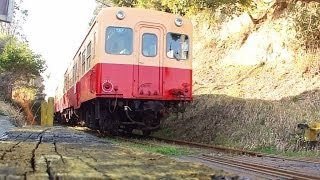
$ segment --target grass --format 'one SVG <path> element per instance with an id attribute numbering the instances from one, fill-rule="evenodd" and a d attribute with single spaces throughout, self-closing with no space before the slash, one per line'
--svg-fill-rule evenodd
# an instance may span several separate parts
<path id="1" fill-rule="evenodd" d="M 127 147 L 131 148 L 135 148 L 146 152 L 153 153 L 158 153 L 163 155 L 172 156 L 178 156 L 189 155 L 193 153 L 193 151 L 187 148 L 179 147 L 166 144 L 156 144 L 153 142 L 148 143 L 148 141 L 142 140 L 137 140 L 138 143 L 128 142 L 125 142 L 121 140 L 112 138 L 108 138 L 108 141 L 111 141 L 112 143 Z M 140 145 L 139 143 L 140 141 L 141 143 Z"/>
<path id="2" fill-rule="evenodd" d="M 155 132 L 153 132 L 153 136 L 159 137 L 172 138 L 174 137 L 174 133 L 171 128 L 168 127 L 164 127 L 159 130 Z"/>
<path id="3" fill-rule="evenodd" d="M 280 151 L 278 150 L 274 147 L 260 147 L 253 150 L 255 151 L 265 153 L 267 154 L 278 155 L 292 157 L 319 157 L 320 153 L 320 151 L 314 150 L 309 150 L 291 151 L 292 150 L 284 151 Z"/>
<path id="4" fill-rule="evenodd" d="M 191 153 L 191 151 L 185 148 L 175 147 L 167 145 L 161 145 L 157 146 L 151 145 L 144 145 L 136 144 L 134 146 L 147 152 L 154 153 L 158 153 L 163 155 L 176 156 L 190 155 Z"/>

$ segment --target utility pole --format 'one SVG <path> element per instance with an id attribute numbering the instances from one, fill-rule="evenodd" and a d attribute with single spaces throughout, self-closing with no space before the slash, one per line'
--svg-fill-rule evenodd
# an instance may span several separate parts
<path id="1" fill-rule="evenodd" d="M 0 22 L 12 23 L 10 22 L 12 22 L 14 7 L 14 0 L 0 0 Z"/>

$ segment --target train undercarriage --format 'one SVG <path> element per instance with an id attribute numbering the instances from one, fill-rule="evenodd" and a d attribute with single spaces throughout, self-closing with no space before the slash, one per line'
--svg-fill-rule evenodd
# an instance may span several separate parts
<path id="1" fill-rule="evenodd" d="M 74 109 L 72 108 L 66 109 L 61 113 L 55 113 L 55 120 L 60 123 L 77 124 L 83 124 L 89 128 L 106 132 L 116 135 L 120 132 L 132 133 L 133 130 L 140 130 L 144 136 L 148 136 L 153 131 L 160 129 L 160 122 L 165 116 L 171 112 L 184 112 L 185 108 L 185 101 L 166 101 L 146 100 L 118 99 L 114 98 L 112 99 L 98 98 L 87 102 L 82 103 L 80 109 Z"/>

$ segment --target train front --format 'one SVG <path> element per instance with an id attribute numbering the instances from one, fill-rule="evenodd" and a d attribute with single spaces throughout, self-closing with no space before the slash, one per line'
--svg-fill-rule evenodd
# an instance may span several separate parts
<path id="1" fill-rule="evenodd" d="M 101 49 L 97 71 L 101 76 L 97 78 L 97 96 L 102 99 L 100 103 L 107 107 L 109 114 L 114 113 L 118 115 L 109 115 L 117 118 L 119 122 L 119 126 L 128 131 L 135 129 L 140 129 L 147 134 L 154 130 L 159 128 L 161 118 L 166 110 L 173 109 L 183 113 L 185 102 L 192 100 L 192 25 L 189 20 L 180 16 L 163 12 L 142 9 L 124 8 L 107 8 L 99 14 L 97 21 L 101 30 L 99 36 L 104 40 L 100 42 Z"/>

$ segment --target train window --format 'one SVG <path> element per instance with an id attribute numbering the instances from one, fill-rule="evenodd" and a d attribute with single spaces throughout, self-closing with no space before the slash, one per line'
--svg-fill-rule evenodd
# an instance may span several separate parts
<path id="1" fill-rule="evenodd" d="M 68 80 L 68 91 L 71 87 L 72 83 L 72 76 L 71 71 L 68 75 L 69 79 Z"/>
<path id="2" fill-rule="evenodd" d="M 78 81 L 80 74 L 81 76 L 81 72 L 79 72 L 81 69 L 81 51 L 78 56 L 77 65 L 78 65 L 77 69 L 78 69 L 76 73 L 77 73 L 77 79 Z"/>
<path id="3" fill-rule="evenodd" d="M 75 69 L 76 65 L 76 63 L 73 67 L 72 76 L 72 83 L 73 85 L 76 81 L 76 74 L 75 76 L 76 72 L 76 67 Z"/>
<path id="4" fill-rule="evenodd" d="M 86 69 L 85 62 L 85 49 L 82 53 L 82 75 L 84 75 L 86 71 L 86 70 L 85 67 Z"/>
<path id="5" fill-rule="evenodd" d="M 64 82 L 65 86 L 64 84 L 64 90 L 63 88 L 64 93 L 66 93 L 68 85 L 67 75 L 67 71 L 64 75 Z"/>
<path id="6" fill-rule="evenodd" d="M 87 46 L 87 65 L 86 69 L 89 70 L 90 69 L 91 61 L 91 40 Z"/>
<path id="7" fill-rule="evenodd" d="M 93 58 L 95 58 L 96 50 L 96 32 L 94 32 L 94 36 L 93 45 Z"/>
<path id="8" fill-rule="evenodd" d="M 142 54 L 147 57 L 155 57 L 157 54 L 157 46 L 158 42 L 157 42 L 158 40 L 156 35 L 154 34 L 145 33 L 144 35 L 143 33 L 142 40 Z"/>
<path id="9" fill-rule="evenodd" d="M 131 28 L 119 27 L 108 27 L 106 30 L 106 37 L 105 46 L 105 50 L 108 54 L 123 55 L 128 55 L 132 54 L 133 38 L 133 32 Z"/>
<path id="10" fill-rule="evenodd" d="M 184 60 L 188 59 L 189 51 L 189 39 L 187 35 L 174 33 L 168 33 L 167 36 L 167 46 L 166 48 L 167 56 L 170 58 L 178 60 Z"/>

